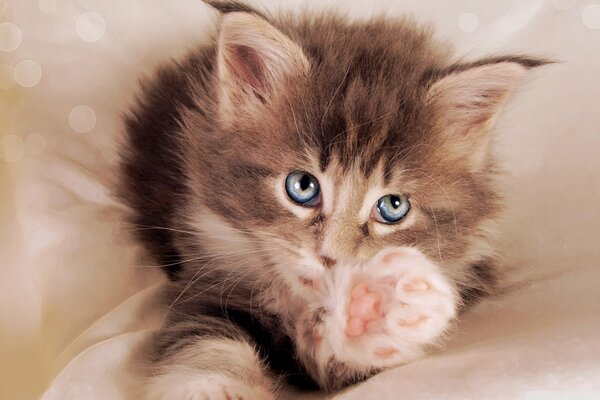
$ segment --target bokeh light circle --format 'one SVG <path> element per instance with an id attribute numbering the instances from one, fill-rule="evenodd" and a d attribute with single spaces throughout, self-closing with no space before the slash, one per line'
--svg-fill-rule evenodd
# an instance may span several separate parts
<path id="1" fill-rule="evenodd" d="M 475 14 L 469 13 L 464 13 L 459 17 L 459 21 L 458 23 L 461 30 L 468 33 L 472 32 L 476 30 L 479 24 L 479 20 L 477 16 Z"/>
<path id="2" fill-rule="evenodd" d="M 87 106 L 83 105 L 79 105 L 72 109 L 70 113 L 68 118 L 69 124 L 73 130 L 79 133 L 88 133 L 95 127 L 96 123 L 96 115 L 95 111 L 91 108 Z"/>
<path id="3" fill-rule="evenodd" d="M 0 23 L 0 51 L 7 52 L 13 51 L 17 49 L 21 43 L 22 39 L 22 33 L 20 29 L 13 23 L 6 22 L 4 23 Z"/>
<path id="4" fill-rule="evenodd" d="M 40 82 L 42 75 L 42 70 L 39 64 L 32 60 L 23 60 L 19 62 L 15 68 L 14 74 L 14 78 L 17 83 L 22 86 L 28 88 L 36 86 Z"/>
<path id="5" fill-rule="evenodd" d="M 79 37 L 83 40 L 89 42 L 94 42 L 100 40 L 104 36 L 106 28 L 106 24 L 104 18 L 99 14 L 95 12 L 86 12 L 80 16 L 77 20 L 76 25 L 76 32 Z"/>
<path id="6" fill-rule="evenodd" d="M 590 4 L 583 9 L 582 14 L 582 20 L 585 26 L 591 29 L 600 29 L 600 4 Z"/>

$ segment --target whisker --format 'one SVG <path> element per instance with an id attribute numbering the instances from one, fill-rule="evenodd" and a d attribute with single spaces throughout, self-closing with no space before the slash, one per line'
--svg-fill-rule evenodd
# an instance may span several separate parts
<path id="1" fill-rule="evenodd" d="M 275 248 L 268 248 L 264 249 L 260 248 L 252 251 L 244 251 L 234 252 L 218 257 L 214 258 L 205 264 L 195 272 L 184 288 L 168 308 L 167 313 L 168 314 L 173 306 L 184 303 L 191 300 L 199 295 L 221 283 L 220 282 L 203 291 L 198 294 L 188 298 L 180 302 L 179 301 L 181 298 L 189 289 L 192 286 L 201 279 L 210 273 L 215 271 L 215 269 L 208 269 L 208 271 L 198 276 L 198 274 L 216 261 L 233 257 L 233 256 L 241 254 L 245 255 L 259 253 L 264 252 L 270 250 L 278 250 Z M 247 265 L 247 261 L 239 264 L 242 266 Z M 230 274 L 238 271 L 230 271 Z M 224 268 L 216 268 L 216 270 L 223 269 Z"/>
<path id="2" fill-rule="evenodd" d="M 424 175 L 430 179 L 440 187 L 444 193 L 445 197 L 448 199 L 451 209 L 453 216 L 453 220 L 455 231 L 458 235 L 458 229 L 456 215 L 452 200 L 446 188 L 442 185 L 430 175 L 422 171 L 416 171 Z"/>
<path id="3" fill-rule="evenodd" d="M 138 224 L 134 224 L 132 223 L 131 225 L 135 226 L 140 228 L 131 229 L 129 230 L 135 231 L 148 230 L 152 229 L 163 230 L 171 231 L 181 233 L 191 234 L 195 234 L 196 232 L 173 228 L 168 227 L 154 226 Z"/>
<path id="4" fill-rule="evenodd" d="M 225 304 L 225 313 L 227 313 L 228 305 L 230 297 L 234 290 L 237 285 L 245 278 L 253 272 L 255 272 L 251 269 L 248 269 L 246 273 L 241 275 L 234 283 L 229 289 L 229 292 L 226 299 Z M 263 268 L 268 265 L 271 264 L 267 262 L 256 268 Z M 249 301 L 252 302 L 252 300 Z"/>
<path id="5" fill-rule="evenodd" d="M 323 131 L 324 121 L 326 116 L 328 112 L 330 107 L 338 93 L 341 88 L 346 80 L 352 65 L 353 64 L 349 64 L 342 79 L 334 92 L 332 97 L 328 103 L 322 117 L 321 124 L 321 133 L 323 137 L 324 135 L 324 129 Z"/>
<path id="6" fill-rule="evenodd" d="M 436 235 L 437 245 L 438 255 L 441 263 L 443 264 L 444 262 L 442 255 L 441 248 L 440 235 L 437 222 L 435 211 L 431 206 L 430 204 L 427 204 L 427 208 L 431 211 L 435 229 L 436 231 Z"/>

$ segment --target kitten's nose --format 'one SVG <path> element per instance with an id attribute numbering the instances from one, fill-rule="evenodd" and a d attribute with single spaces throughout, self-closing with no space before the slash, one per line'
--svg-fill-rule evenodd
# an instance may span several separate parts
<path id="1" fill-rule="evenodd" d="M 321 256 L 321 260 L 323 264 L 326 268 L 331 268 L 336 265 L 336 260 L 330 257 L 326 256 Z"/>

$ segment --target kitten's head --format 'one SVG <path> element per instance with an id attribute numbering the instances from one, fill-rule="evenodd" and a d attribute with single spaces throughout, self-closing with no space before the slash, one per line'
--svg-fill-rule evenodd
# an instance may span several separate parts
<path id="1" fill-rule="evenodd" d="M 317 278 L 325 271 L 347 260 L 365 260 L 386 246 L 414 246 L 446 268 L 450 276 L 460 281 L 467 265 L 489 256 L 489 229 L 501 206 L 494 182 L 495 167 L 490 151 L 490 129 L 504 101 L 528 70 L 544 62 L 522 57 L 501 57 L 453 65 L 426 32 L 407 22 L 372 21 L 367 23 L 349 23 L 333 17 L 320 17 L 298 22 L 283 20 L 274 22 L 248 9 L 223 14 L 215 50 L 216 64 L 206 84 L 214 100 L 210 107 L 201 97 L 198 110 L 188 112 L 185 121 L 190 198 L 185 213 L 204 250 L 216 257 L 235 259 L 239 268 L 265 266 L 292 284 Z M 237 254 L 245 261 L 240 265 Z"/>

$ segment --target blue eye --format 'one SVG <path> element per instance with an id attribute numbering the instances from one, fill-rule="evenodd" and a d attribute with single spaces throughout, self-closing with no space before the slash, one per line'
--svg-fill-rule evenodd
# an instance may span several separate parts
<path id="1" fill-rule="evenodd" d="M 291 200 L 300 205 L 309 207 L 319 204 L 320 200 L 320 188 L 318 180 L 309 173 L 301 171 L 295 171 L 288 175 L 285 182 L 285 186 L 287 193 Z"/>
<path id="2" fill-rule="evenodd" d="M 376 203 L 373 210 L 373 217 L 379 222 L 389 224 L 393 224 L 399 222 L 406 216 L 410 209 L 410 203 L 407 196 L 403 195 L 387 195 L 380 198 Z"/>

